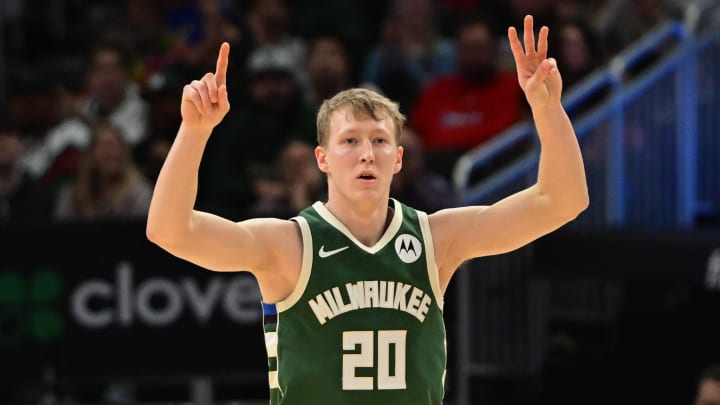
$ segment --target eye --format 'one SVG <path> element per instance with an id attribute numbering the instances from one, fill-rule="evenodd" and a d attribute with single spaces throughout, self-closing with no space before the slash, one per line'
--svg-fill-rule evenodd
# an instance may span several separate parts
<path id="1" fill-rule="evenodd" d="M 354 138 L 346 138 L 344 141 L 344 143 L 349 144 L 353 144 L 357 143 L 357 140 Z"/>
<path id="2" fill-rule="evenodd" d="M 383 138 L 376 138 L 374 141 L 374 142 L 379 144 L 386 143 L 386 140 Z"/>

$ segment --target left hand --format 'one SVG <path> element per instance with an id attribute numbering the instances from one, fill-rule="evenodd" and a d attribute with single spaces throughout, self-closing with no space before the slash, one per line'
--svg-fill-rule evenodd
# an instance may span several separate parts
<path id="1" fill-rule="evenodd" d="M 536 48 L 533 26 L 533 16 L 527 15 L 524 20 L 524 50 L 514 26 L 508 29 L 508 37 L 516 65 L 519 83 L 532 109 L 542 108 L 552 103 L 560 103 L 562 88 L 562 81 L 555 58 L 547 58 L 549 28 L 544 25 L 540 30 Z"/>

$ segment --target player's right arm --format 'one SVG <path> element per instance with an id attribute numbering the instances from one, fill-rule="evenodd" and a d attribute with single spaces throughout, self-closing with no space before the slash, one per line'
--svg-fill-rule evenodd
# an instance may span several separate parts
<path id="1" fill-rule="evenodd" d="M 280 246 L 294 246 L 293 239 L 298 237 L 292 221 L 272 219 L 257 219 L 236 223 L 215 215 L 194 210 L 198 180 L 198 170 L 203 152 L 213 129 L 230 110 L 226 84 L 229 45 L 225 42 L 220 48 L 216 72 L 208 74 L 184 87 L 181 105 L 182 122 L 175 140 L 159 174 L 151 201 L 146 230 L 147 238 L 174 255 L 211 270 L 247 270 L 255 272 L 284 266 L 283 257 L 279 250 Z"/>

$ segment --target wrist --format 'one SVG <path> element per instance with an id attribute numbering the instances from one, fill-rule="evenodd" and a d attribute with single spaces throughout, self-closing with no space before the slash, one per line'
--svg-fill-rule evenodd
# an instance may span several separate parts
<path id="1" fill-rule="evenodd" d="M 179 133 L 177 134 L 191 137 L 195 139 L 203 140 L 207 140 L 210 136 L 214 127 L 211 126 L 196 124 L 189 123 L 183 120 L 180 125 Z"/>
<path id="2" fill-rule="evenodd" d="M 560 100 L 550 100 L 542 105 L 537 105 L 530 104 L 530 108 L 533 115 L 535 117 L 539 115 L 544 115 L 549 114 L 560 113 L 564 112 L 564 108 Z"/>

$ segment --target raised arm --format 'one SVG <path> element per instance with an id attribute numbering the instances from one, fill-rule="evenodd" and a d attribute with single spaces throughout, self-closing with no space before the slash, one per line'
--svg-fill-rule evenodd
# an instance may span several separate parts
<path id="1" fill-rule="evenodd" d="M 582 156 L 572 125 L 561 103 L 562 81 L 555 60 L 547 57 L 548 27 L 541 27 L 536 48 L 532 16 L 526 16 L 524 22 L 524 50 L 514 27 L 509 28 L 508 36 L 516 64 L 519 82 L 529 103 L 540 140 L 541 149 L 537 180 L 535 184 L 490 206 L 478 206 L 444 210 L 432 215 L 430 219 L 436 247 L 436 258 L 440 267 L 441 281 L 445 287 L 459 264 L 471 258 L 507 252 L 518 248 L 558 228 L 573 219 L 588 206 L 589 201 Z"/>
<path id="2" fill-rule="evenodd" d="M 172 254 L 212 270 L 248 270 L 256 272 L 268 268 L 279 267 L 276 245 L 280 243 L 289 244 L 290 257 L 294 247 L 299 252 L 299 248 L 285 238 L 297 238 L 293 222 L 269 219 L 258 219 L 236 223 L 214 215 L 193 210 L 197 193 L 198 171 L 202 154 L 213 129 L 224 117 L 230 109 L 226 83 L 229 49 L 229 45 L 225 42 L 220 49 L 215 73 L 209 73 L 185 86 L 183 90 L 181 105 L 182 122 L 175 140 L 161 170 L 155 186 L 148 217 L 146 232 L 149 239 Z"/>

